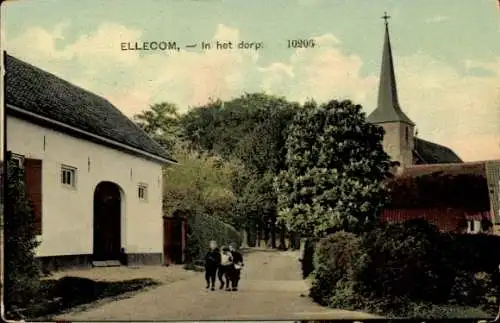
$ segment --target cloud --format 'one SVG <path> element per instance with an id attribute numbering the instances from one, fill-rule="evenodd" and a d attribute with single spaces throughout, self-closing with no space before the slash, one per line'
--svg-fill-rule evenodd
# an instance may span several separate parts
<path id="1" fill-rule="evenodd" d="M 67 59 L 71 58 L 71 54 L 66 51 L 57 50 L 56 45 L 56 41 L 64 39 L 63 34 L 64 29 L 69 25 L 65 22 L 56 25 L 52 30 L 47 30 L 40 27 L 32 27 L 19 37 L 11 41 L 7 40 L 7 47 L 15 56 L 17 53 L 17 49 L 25 57 L 31 60 L 37 60 L 37 57 L 43 56 L 52 60 Z"/>
<path id="2" fill-rule="evenodd" d="M 400 102 L 403 108 L 416 124 L 422 137 L 452 147 L 464 160 L 481 160 L 491 158 L 500 158 L 500 57 L 490 62 L 464 62 L 464 65 L 480 67 L 489 71 L 491 76 L 484 76 L 462 75 L 459 70 L 442 61 L 437 60 L 422 53 L 418 53 L 414 55 L 397 59 L 396 69 Z"/>
<path id="3" fill-rule="evenodd" d="M 447 16 L 435 15 L 437 16 L 430 17 L 425 20 L 426 23 L 440 23 L 446 21 L 450 19 L 451 18 Z"/>
<path id="4" fill-rule="evenodd" d="M 309 98 L 319 101 L 348 98 L 363 105 L 368 113 L 375 107 L 379 75 L 364 76 L 361 72 L 363 61 L 360 56 L 344 53 L 341 40 L 331 34 L 317 35 L 314 40 L 320 45 L 313 49 L 298 49 L 282 60 L 263 63 L 258 51 L 237 49 L 229 50 L 182 50 L 175 52 L 154 52 L 120 51 L 120 42 L 141 42 L 142 32 L 119 24 L 111 23 L 102 24 L 90 33 L 79 37 L 72 43 L 60 46 L 65 40 L 65 29 L 68 23 L 62 23 L 51 29 L 33 27 L 14 39 L 7 39 L 7 50 L 14 55 L 87 89 L 105 97 L 129 116 L 144 110 L 151 104 L 162 101 L 177 103 L 183 112 L 189 107 L 206 103 L 212 98 L 229 99 L 245 92 L 264 91 L 296 101 L 303 102 Z M 400 102 L 403 108 L 416 124 L 422 138 L 452 147 L 464 160 L 500 158 L 500 57 L 492 61 L 464 61 L 464 68 L 480 68 L 489 72 L 486 76 L 464 75 L 455 67 L 422 53 L 404 57 L 395 57 Z M 220 23 L 214 28 L 212 45 L 219 41 L 236 43 L 245 37 L 238 29 Z"/>
<path id="5" fill-rule="evenodd" d="M 376 76 L 363 77 L 360 72 L 363 63 L 360 57 L 355 55 L 345 55 L 337 46 L 341 42 L 333 35 L 327 34 L 314 38 L 321 45 L 313 49 L 298 49 L 292 54 L 287 62 L 276 62 L 260 70 L 263 87 L 268 92 L 279 95 L 283 95 L 293 100 L 303 102 L 309 98 L 313 98 L 318 101 L 324 101 L 336 98 L 340 99 L 348 98 L 361 103 L 367 103 L 369 98 L 373 96 L 377 81 Z"/>
<path id="6" fill-rule="evenodd" d="M 128 115 L 132 115 L 146 108 L 155 99 L 175 102 L 185 109 L 190 105 L 205 104 L 210 97 L 219 97 L 226 100 L 243 90 L 246 65 L 251 67 L 257 58 L 254 50 L 212 50 L 204 52 L 190 52 L 182 50 L 178 52 L 154 52 L 124 51 L 120 50 L 120 42 L 140 42 L 142 33 L 119 24 L 108 23 L 100 25 L 93 33 L 80 36 L 75 42 L 58 49 L 54 43 L 62 37 L 64 25 L 59 25 L 52 30 L 46 30 L 39 27 L 33 27 L 18 37 L 7 41 L 7 50 L 12 54 L 89 90 L 104 96 L 119 107 Z M 217 41 L 231 41 L 235 44 L 239 39 L 239 30 L 220 24 L 215 30 L 213 44 Z"/>
<path id="7" fill-rule="evenodd" d="M 109 65 L 109 59 L 114 64 L 122 64 L 131 65 L 138 62 L 139 58 L 138 52 L 125 52 L 120 51 L 120 44 L 123 42 L 133 42 L 140 41 L 141 32 L 118 24 L 108 23 L 104 23 L 98 28 L 96 32 L 90 35 L 81 35 L 76 42 L 65 49 L 72 57 L 76 57 L 80 59 L 91 60 L 97 60 L 94 64 L 100 62 L 104 65 Z"/>
<path id="8" fill-rule="evenodd" d="M 338 38 L 331 34 L 326 34 L 312 38 L 315 40 L 317 46 L 322 47 L 326 47 L 330 46 L 339 45 L 341 42 Z"/>

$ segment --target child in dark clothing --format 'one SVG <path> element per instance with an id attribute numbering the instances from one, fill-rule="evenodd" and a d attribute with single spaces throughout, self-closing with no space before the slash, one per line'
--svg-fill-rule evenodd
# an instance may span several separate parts
<path id="1" fill-rule="evenodd" d="M 230 250 L 232 257 L 233 262 L 230 275 L 231 279 L 232 291 L 237 291 L 238 289 L 238 285 L 240 278 L 241 274 L 241 270 L 244 264 L 243 263 L 243 258 L 241 253 L 236 250 L 236 246 L 234 243 L 230 245 Z"/>
<path id="2" fill-rule="evenodd" d="M 217 271 L 221 261 L 221 257 L 220 252 L 215 241 L 210 241 L 210 249 L 207 253 L 205 257 L 205 269 L 206 289 L 211 288 L 212 291 L 215 290 L 215 283 Z"/>

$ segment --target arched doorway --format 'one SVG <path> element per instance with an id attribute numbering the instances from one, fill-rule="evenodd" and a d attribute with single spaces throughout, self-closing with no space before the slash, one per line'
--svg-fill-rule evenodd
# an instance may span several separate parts
<path id="1" fill-rule="evenodd" d="M 101 182 L 96 187 L 94 193 L 93 240 L 93 261 L 99 261 L 120 260 L 121 238 L 121 191 L 119 186 L 111 182 Z"/>

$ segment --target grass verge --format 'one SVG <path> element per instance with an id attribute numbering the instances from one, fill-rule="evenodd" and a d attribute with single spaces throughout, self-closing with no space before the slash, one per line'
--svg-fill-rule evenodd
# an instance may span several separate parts
<path id="1" fill-rule="evenodd" d="M 20 320 L 49 319 L 53 316 L 64 312 L 75 307 L 85 304 L 89 304 L 103 299 L 116 297 L 124 294 L 141 290 L 145 288 L 159 285 L 160 283 L 149 278 L 128 280 L 116 282 L 111 282 L 95 281 L 90 279 L 77 277 L 64 277 L 60 279 L 42 280 L 39 293 L 37 298 L 33 300 L 23 308 L 14 308 L 7 312 L 7 318 L 14 320 Z"/>

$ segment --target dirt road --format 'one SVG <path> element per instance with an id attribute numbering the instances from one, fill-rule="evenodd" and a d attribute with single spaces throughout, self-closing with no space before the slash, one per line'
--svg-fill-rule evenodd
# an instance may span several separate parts
<path id="1" fill-rule="evenodd" d="M 116 321 L 135 320 L 151 321 L 156 320 L 188 320 L 192 321 L 207 320 L 274 320 L 329 319 L 362 319 L 375 318 L 369 314 L 342 310 L 329 310 L 314 303 L 307 297 L 308 289 L 307 283 L 301 278 L 297 252 L 253 251 L 244 256 L 246 265 L 242 273 L 242 279 L 240 283 L 240 290 L 236 292 L 216 291 L 206 290 L 203 273 L 198 273 L 187 279 L 179 281 L 137 294 L 129 298 L 100 304 L 82 312 L 69 313 L 55 318 L 59 320 L 87 321 L 92 320 L 112 320 Z"/>

